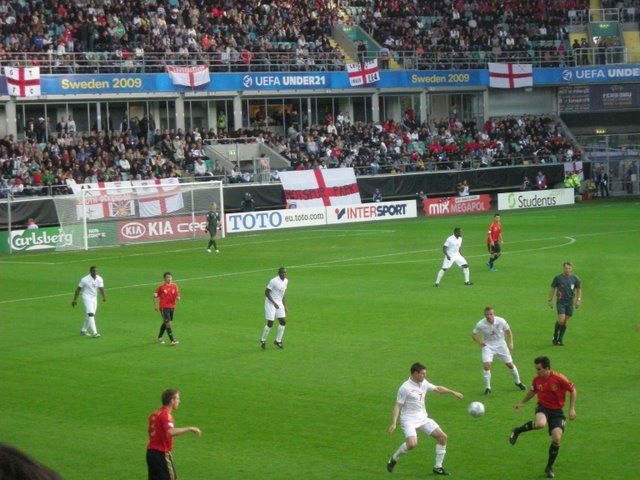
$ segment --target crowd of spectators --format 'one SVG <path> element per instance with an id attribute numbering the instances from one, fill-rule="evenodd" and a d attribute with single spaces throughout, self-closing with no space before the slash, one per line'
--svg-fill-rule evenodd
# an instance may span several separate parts
<path id="1" fill-rule="evenodd" d="M 560 125 L 551 116 L 514 116 L 492 119 L 479 126 L 473 119 L 462 120 L 452 117 L 419 124 L 413 121 L 414 113 L 408 109 L 402 121 L 388 120 L 382 123 L 352 123 L 340 113 L 335 120 L 329 118 L 325 124 L 306 131 L 289 132 L 290 141 L 283 155 L 288 158 L 295 169 L 342 167 L 354 167 L 359 174 L 395 173 L 462 169 L 512 165 L 554 163 L 579 159 L 581 155 L 580 149 L 563 133 Z"/>
<path id="2" fill-rule="evenodd" d="M 58 0 L 21 1 L 0 0 L 0 62 L 48 66 L 51 73 L 130 72 L 162 72 L 169 65 L 209 64 L 211 71 L 259 70 L 264 71 L 344 70 L 343 52 L 331 41 L 332 25 L 353 23 L 355 17 L 347 15 L 351 5 L 357 6 L 357 21 L 381 46 L 411 60 L 416 68 L 480 68 L 486 60 L 510 61 L 537 60 L 540 66 L 564 65 L 573 49 L 568 39 L 569 12 L 585 12 L 589 7 L 588 0 L 490 0 L 483 2 L 472 0 L 436 0 L 432 1 L 388 0 L 271 0 L 267 1 L 241 0 L 80 0 L 73 2 Z M 626 20 L 638 5 L 637 0 L 605 0 L 602 4 L 621 9 Z"/>
<path id="3" fill-rule="evenodd" d="M 209 63 L 212 71 L 229 69 L 231 65 L 239 65 L 245 69 L 288 70 L 283 64 L 294 64 L 297 70 L 314 69 L 319 61 L 325 69 L 344 69 L 341 52 L 330 44 L 331 26 L 339 20 L 339 12 L 330 1 L 277 0 L 259 2 L 248 0 L 132 0 L 126 1 L 84 0 L 65 2 L 60 0 L 22 1 L 0 0 L 0 62 L 24 61 L 24 53 L 30 53 L 29 62 L 34 65 L 54 63 L 54 73 L 78 72 L 113 71 L 166 71 L 166 64 L 183 65 Z"/>
<path id="4" fill-rule="evenodd" d="M 452 118 L 419 123 L 414 121 L 414 113 L 408 109 L 401 121 L 389 120 L 382 122 L 352 122 L 347 114 L 327 115 L 323 124 L 300 130 L 292 125 L 284 135 L 261 129 L 242 129 L 235 132 L 190 130 L 186 132 L 156 129 L 153 117 L 134 118 L 115 129 L 68 133 L 66 126 L 42 140 L 32 135 L 18 141 L 10 135 L 0 141 L 0 196 L 15 195 L 68 194 L 71 184 L 176 177 L 187 177 L 205 180 L 215 178 L 231 182 L 251 181 L 251 172 L 241 172 L 237 166 L 228 171 L 207 158 L 205 147 L 208 142 L 230 142 L 239 137 L 250 137 L 252 141 L 265 143 L 291 162 L 291 169 L 304 169 L 354 167 L 358 175 L 446 170 L 570 161 L 580 159 L 580 151 L 562 132 L 561 128 L 551 116 L 512 116 L 488 120 L 484 125 L 477 125 L 475 121 Z"/>
<path id="5" fill-rule="evenodd" d="M 363 28 L 371 33 L 378 43 L 398 52 L 416 52 L 418 68 L 468 68 L 490 59 L 497 61 L 518 61 L 522 63 L 536 63 L 540 66 L 551 66 L 564 65 L 570 52 L 568 39 L 569 11 L 589 9 L 587 0 L 508 0 L 479 2 L 471 0 L 438 0 L 427 2 L 415 2 L 408 0 L 396 0 L 390 1 L 374 0 L 374 8 L 363 10 L 360 23 Z"/>

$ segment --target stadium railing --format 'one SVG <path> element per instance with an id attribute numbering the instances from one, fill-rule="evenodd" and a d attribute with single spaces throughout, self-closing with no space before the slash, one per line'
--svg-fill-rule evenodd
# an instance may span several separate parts
<path id="1" fill-rule="evenodd" d="M 309 52 L 301 61 L 295 52 L 273 52 L 265 53 L 248 63 L 232 59 L 224 61 L 221 53 L 198 53 L 186 57 L 178 53 L 148 52 L 142 58 L 124 59 L 110 52 L 69 53 L 60 56 L 46 53 L 19 52 L 5 55 L 0 61 L 0 67 L 7 66 L 21 67 L 39 66 L 42 74 L 115 74 L 165 73 L 168 66 L 190 66 L 206 64 L 211 72 L 227 73 L 238 72 L 271 72 L 275 73 L 331 71 L 343 71 L 347 68 L 340 52 L 326 53 Z M 533 49 L 494 51 L 429 51 L 422 53 L 414 51 L 394 51 L 394 56 L 403 68 L 409 70 L 439 69 L 444 70 L 466 70 L 487 69 L 490 62 L 531 64 L 535 67 L 570 67 L 584 65 L 616 65 L 623 64 L 636 53 L 637 48 L 624 46 L 603 48 L 594 47 L 572 50 L 560 50 L 558 40 L 540 40 Z M 377 51 L 366 52 L 375 59 Z"/>

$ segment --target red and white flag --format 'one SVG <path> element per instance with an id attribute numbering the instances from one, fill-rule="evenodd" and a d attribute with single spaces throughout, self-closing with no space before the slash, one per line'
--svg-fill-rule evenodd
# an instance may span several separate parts
<path id="1" fill-rule="evenodd" d="M 380 78 L 377 58 L 372 60 L 363 62 L 364 63 L 348 64 L 346 65 L 347 69 L 350 86 L 360 86 L 378 82 Z"/>
<path id="2" fill-rule="evenodd" d="M 8 92 L 10 96 L 27 97 L 41 96 L 40 75 L 40 67 L 30 67 L 26 68 L 14 67 L 4 67 L 4 72 L 6 77 Z"/>
<path id="3" fill-rule="evenodd" d="M 576 161 L 572 162 L 564 162 L 564 173 L 565 177 L 570 176 L 576 173 L 580 179 L 580 180 L 584 180 L 584 176 L 583 163 L 582 161 Z"/>
<path id="4" fill-rule="evenodd" d="M 178 178 L 168 178 L 166 179 L 144 180 L 139 180 L 131 182 L 138 196 L 138 204 L 141 217 L 148 217 L 161 216 L 182 209 L 184 205 L 181 189 Z"/>
<path id="5" fill-rule="evenodd" d="M 532 64 L 513 64 L 489 63 L 489 86 L 493 88 L 513 89 L 533 86 L 533 79 Z"/>
<path id="6" fill-rule="evenodd" d="M 361 204 L 360 195 L 353 168 L 336 168 L 334 169 L 321 169 L 280 172 L 279 177 L 282 183 L 288 208 L 303 208 L 323 206 Z"/>
<path id="7" fill-rule="evenodd" d="M 85 215 L 88 220 L 116 217 L 125 217 L 134 216 L 136 212 L 131 182 L 127 181 L 120 182 L 105 182 L 81 184 L 75 183 L 71 185 L 72 190 L 76 197 L 75 201 L 76 205 L 76 212 L 78 219 L 82 219 Z"/>
<path id="8" fill-rule="evenodd" d="M 204 65 L 199 65 L 194 67 L 167 66 L 168 72 L 173 85 L 181 85 L 191 87 L 195 87 L 210 83 L 210 75 L 208 66 Z"/>

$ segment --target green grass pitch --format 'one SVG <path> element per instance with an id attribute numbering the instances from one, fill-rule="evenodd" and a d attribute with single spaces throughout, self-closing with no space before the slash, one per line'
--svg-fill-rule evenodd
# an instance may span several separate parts
<path id="1" fill-rule="evenodd" d="M 567 375 L 578 386 L 577 420 L 569 422 L 554 470 L 562 480 L 594 478 L 631 479 L 640 472 L 638 423 L 640 322 L 637 306 L 640 227 L 640 204 L 635 199 L 587 202 L 566 208 L 502 212 L 505 244 L 496 274 L 488 271 L 485 235 L 493 214 L 357 224 L 234 236 L 218 241 L 221 254 L 206 254 L 206 240 L 132 246 L 82 252 L 17 255 L 0 257 L 0 387 L 3 393 L 0 439 L 19 447 L 71 480 L 145 479 L 146 418 L 159 404 L 162 389 L 180 387 L 183 405 L 175 413 L 177 426 L 197 425 L 204 431 L 201 439 L 189 434 L 175 439 L 174 454 L 181 479 L 390 479 L 384 464 L 404 439 L 399 428 L 390 438 L 387 431 L 398 386 L 409 376 L 409 366 L 417 360 L 427 364 L 429 380 L 462 392 L 466 399 L 429 395 L 427 409 L 450 437 L 444 466 L 458 479 L 542 479 L 550 440 L 545 431 L 527 432 L 514 447 L 507 442 L 510 429 L 533 418 L 533 400 L 518 414 L 512 408 L 523 396 L 500 361 L 493 365 L 493 396 L 484 398 L 479 350 L 469 335 L 488 304 L 509 321 L 515 337 L 514 359 L 527 385 L 534 375 L 533 357 L 548 354 L 554 368 Z M 583 304 L 569 324 L 564 348 L 550 345 L 555 312 L 546 306 L 550 282 L 569 259 L 584 286 Z M 260 349 L 265 285 L 281 265 L 289 269 L 289 315 L 283 350 L 275 349 L 273 329 L 265 352 Z M 97 265 L 106 282 L 107 304 L 100 302 L 97 319 L 102 339 L 80 337 L 83 307 L 71 308 L 73 290 L 90 265 Z M 183 294 L 173 323 L 178 347 L 162 346 L 155 342 L 161 319 L 153 309 L 152 294 L 164 271 L 171 271 Z M 432 285 L 442 260 L 441 245 L 455 226 L 463 227 L 463 251 L 471 267 L 472 287 L 464 287 L 462 271 L 453 267 L 436 290 Z M 392 479 L 432 478 L 435 441 L 420 434 L 418 447 L 399 461 Z M 476 420 L 467 414 L 467 405 L 476 399 L 486 404 L 486 416 Z"/>

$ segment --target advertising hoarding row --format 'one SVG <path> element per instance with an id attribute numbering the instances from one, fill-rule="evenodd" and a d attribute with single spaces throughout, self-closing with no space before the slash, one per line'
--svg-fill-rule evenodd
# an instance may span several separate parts
<path id="1" fill-rule="evenodd" d="M 41 75 L 41 90 L 43 95 L 96 94 L 202 91 L 257 91 L 274 90 L 281 91 L 306 89 L 311 90 L 351 89 L 347 70 L 338 72 L 286 72 L 212 73 L 209 82 L 194 88 L 180 85 L 174 85 L 168 73 L 149 74 Z M 485 87 L 489 85 L 489 70 L 381 70 L 380 80 L 374 83 L 376 88 Z M 533 68 L 533 87 L 548 85 L 575 85 L 632 82 L 640 81 L 640 66 L 636 64 L 627 65 L 569 67 L 567 68 Z M 5 90 L 6 82 L 0 82 Z"/>
<path id="2" fill-rule="evenodd" d="M 319 207 L 255 212 L 233 213 L 225 215 L 226 229 L 226 234 L 254 231 L 274 230 L 278 229 L 339 224 L 359 222 L 413 218 L 417 217 L 417 207 L 414 201 L 399 201 L 397 202 L 385 202 L 369 204 Z"/>

